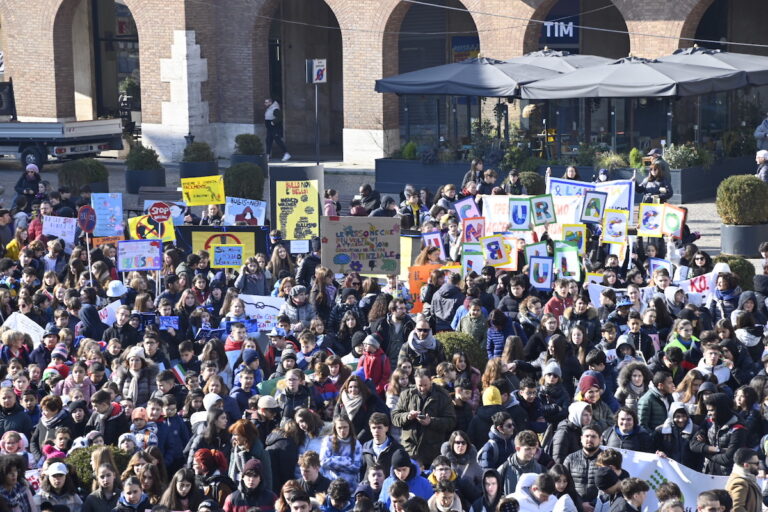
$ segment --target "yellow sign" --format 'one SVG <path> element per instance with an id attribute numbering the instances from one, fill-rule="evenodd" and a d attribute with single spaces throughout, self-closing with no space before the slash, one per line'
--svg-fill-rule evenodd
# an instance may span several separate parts
<path id="1" fill-rule="evenodd" d="M 243 245 L 242 256 L 243 260 L 255 255 L 256 251 L 256 235 L 252 232 L 240 231 L 232 232 L 207 230 L 205 231 L 191 231 L 192 252 L 196 252 L 200 250 L 206 250 L 212 257 L 215 245 Z"/>
<path id="2" fill-rule="evenodd" d="M 176 240 L 174 226 L 172 218 L 160 224 L 154 221 L 147 215 L 128 218 L 130 239 L 162 239 L 163 242 L 171 242 Z"/>
<path id="3" fill-rule="evenodd" d="M 303 181 L 276 181 L 276 195 L 277 229 L 281 230 L 284 240 L 307 240 L 319 235 L 319 213 L 318 180 L 305 180 Z"/>
<path id="4" fill-rule="evenodd" d="M 195 178 L 181 178 L 183 199 L 188 206 L 206 206 L 212 204 L 223 204 L 225 201 L 225 196 L 223 180 L 222 175 Z"/>

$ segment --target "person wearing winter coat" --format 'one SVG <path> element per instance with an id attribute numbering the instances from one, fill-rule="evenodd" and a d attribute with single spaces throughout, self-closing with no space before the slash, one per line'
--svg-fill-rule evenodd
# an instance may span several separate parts
<path id="1" fill-rule="evenodd" d="M 445 282 L 433 295 L 431 303 L 431 309 L 436 321 L 436 329 L 438 332 L 451 330 L 451 323 L 459 307 L 463 304 L 465 297 L 458 285 L 461 280 L 461 275 L 454 273 L 446 278 Z"/>
<path id="2" fill-rule="evenodd" d="M 420 474 L 419 467 L 410 457 L 404 448 L 396 451 L 392 457 L 392 462 L 390 474 L 383 482 L 379 496 L 380 501 L 384 503 L 388 510 L 391 510 L 391 503 L 389 493 L 390 487 L 397 481 L 405 482 L 408 486 L 410 493 L 427 501 L 434 493 L 432 484 Z"/>
<path id="3" fill-rule="evenodd" d="M 295 332 L 300 332 L 305 329 L 309 329 L 311 320 L 315 315 L 315 307 L 309 302 L 307 288 L 302 285 L 298 285 L 291 288 L 288 300 L 282 305 L 279 314 L 288 316 L 291 325 L 291 329 Z"/>
<path id="4" fill-rule="evenodd" d="M 277 498 L 275 494 L 262 478 L 267 472 L 264 468 L 260 459 L 256 458 L 252 458 L 245 463 L 237 489 L 226 497 L 223 507 L 223 512 L 247 512 L 254 509 L 260 512 L 274 512 L 275 508 L 274 505 Z"/>
<path id="5" fill-rule="evenodd" d="M 737 309 L 741 292 L 741 288 L 737 285 L 737 278 L 731 273 L 725 272 L 719 274 L 715 282 L 716 286 L 714 296 L 709 308 L 713 324 L 715 324 L 721 319 L 730 319 L 733 311 Z"/>
<path id="6" fill-rule="evenodd" d="M 638 413 L 639 423 L 649 431 L 653 430 L 667 419 L 669 406 L 672 401 L 672 393 L 676 390 L 672 377 L 670 373 L 662 370 L 654 374 L 651 384 L 647 392 L 638 400 Z"/>
<path id="7" fill-rule="evenodd" d="M 585 336 L 585 341 L 591 344 L 595 344 L 599 342 L 601 337 L 600 323 L 597 310 L 593 307 L 589 305 L 589 301 L 583 297 L 577 297 L 574 301 L 573 306 L 565 309 L 563 315 L 563 320 L 562 329 L 568 336 L 571 329 L 576 325 L 580 326 L 584 330 Z"/>
<path id="8" fill-rule="evenodd" d="M 488 435 L 488 440 L 480 449 L 477 456 L 477 460 L 481 468 L 486 470 L 490 469 L 494 469 L 504 463 L 515 450 L 513 434 L 515 427 L 510 415 L 505 411 L 499 411 L 492 416 L 493 423 Z"/>
<path id="9" fill-rule="evenodd" d="M 602 444 L 606 447 L 632 450 L 642 452 L 650 451 L 652 447 L 650 433 L 638 424 L 637 413 L 629 407 L 622 406 L 616 414 L 616 424 L 603 432 L 602 439 Z"/>
<path id="10" fill-rule="evenodd" d="M 598 456 L 600 452 L 600 433 L 593 424 L 582 428 L 581 437 L 581 449 L 569 454 L 565 459 L 563 464 L 570 473 L 573 479 L 576 491 L 582 498 L 585 503 L 594 503 L 598 493 L 598 490 L 595 483 L 595 469 Z"/>
<path id="11" fill-rule="evenodd" d="M 108 445 L 117 445 L 120 436 L 124 433 L 128 432 L 131 422 L 118 402 L 111 402 L 111 393 L 105 390 L 98 390 L 91 398 L 91 403 L 93 410 L 92 414 L 86 425 L 86 431 L 97 431 L 101 433 L 104 439 L 104 443 Z"/>
<path id="12" fill-rule="evenodd" d="M 693 452 L 703 455 L 705 459 L 703 470 L 705 474 L 724 476 L 730 474 L 734 463 L 734 456 L 737 450 L 746 445 L 748 433 L 731 408 L 731 401 L 725 393 L 715 393 L 706 397 L 704 402 L 707 409 L 707 419 L 702 427 L 690 441 L 690 447 Z"/>
<path id="13" fill-rule="evenodd" d="M 334 409 L 334 417 L 344 416 L 350 419 L 356 436 L 361 443 L 365 443 L 371 439 L 370 422 L 374 414 L 381 413 L 388 414 L 388 409 L 386 405 L 359 375 L 351 375 L 343 384 L 339 392 L 339 396 Z"/>
<path id="14" fill-rule="evenodd" d="M 690 446 L 690 441 L 699 429 L 692 421 L 685 406 L 682 402 L 673 402 L 670 407 L 668 417 L 663 424 L 656 428 L 652 436 L 652 445 L 656 455 L 676 461 L 696 471 L 700 471 L 703 463 L 703 459 L 700 454 L 692 452 Z"/>
<path id="15" fill-rule="evenodd" d="M 47 395 L 41 400 L 40 404 L 42 416 L 35 429 L 31 438 L 30 447 L 30 451 L 38 462 L 43 456 L 42 449 L 48 439 L 54 438 L 56 429 L 60 427 L 65 427 L 73 431 L 74 423 L 70 414 L 63 406 L 60 396 L 54 395 Z"/>
<path id="16" fill-rule="evenodd" d="M 259 267 L 259 263 L 255 257 L 250 257 L 240 269 L 239 275 L 235 281 L 234 286 L 241 294 L 264 296 L 268 294 L 268 284 L 263 270 Z"/>
<path id="17" fill-rule="evenodd" d="M 435 339 L 431 332 L 430 323 L 423 319 L 417 321 L 416 326 L 409 336 L 407 343 L 402 346 L 398 358 L 398 367 L 402 361 L 409 361 L 414 369 L 423 368 L 427 370 L 430 375 L 435 375 L 436 368 L 439 363 L 446 361 L 446 357 L 443 346 L 440 342 Z"/>
<path id="18" fill-rule="evenodd" d="M 553 427 L 566 418 L 572 395 L 568 392 L 562 382 L 562 368 L 555 360 L 551 360 L 542 368 L 542 376 L 538 390 L 538 397 L 540 401 L 548 410 L 552 411 L 550 416 Z"/>
<path id="19" fill-rule="evenodd" d="M 749 448 L 742 448 L 736 451 L 734 458 L 734 466 L 725 487 L 733 502 L 732 512 L 761 512 L 763 503 L 761 486 L 756 479 L 761 462 L 756 451 Z"/>
<path id="20" fill-rule="evenodd" d="M 373 412 L 368 420 L 370 433 L 372 437 L 362 445 L 362 455 L 363 463 L 360 469 L 360 479 L 363 480 L 369 469 L 376 465 L 381 466 L 385 475 L 390 475 L 392 457 L 397 450 L 404 449 L 389 433 L 391 427 L 391 423 L 388 414 L 384 412 Z"/>
<path id="21" fill-rule="evenodd" d="M 372 334 L 366 337 L 363 342 L 363 352 L 358 362 L 358 367 L 357 374 L 362 374 L 362 376 L 373 384 L 376 392 L 380 396 L 384 396 L 385 387 L 389 382 L 391 374 L 391 366 L 390 362 L 381 346 L 380 340 L 378 335 Z"/>
<path id="22" fill-rule="evenodd" d="M 670 199 L 673 194 L 673 190 L 668 178 L 665 174 L 663 166 L 659 163 L 653 163 L 650 168 L 648 176 L 640 183 L 636 185 L 636 191 L 643 194 L 643 198 L 642 202 L 652 204 L 654 197 L 658 197 L 660 203 L 664 203 Z"/>
<path id="23" fill-rule="evenodd" d="M 500 475 L 496 469 L 492 468 L 484 471 L 482 477 L 482 489 L 483 493 L 481 497 L 474 501 L 469 512 L 496 512 L 498 503 L 503 496 L 502 490 L 502 483 Z"/>
<path id="24" fill-rule="evenodd" d="M 618 387 L 614 396 L 620 404 L 637 411 L 638 400 L 647 392 L 653 376 L 647 365 L 642 362 L 637 361 L 628 363 L 621 368 L 617 381 Z"/>
<path id="25" fill-rule="evenodd" d="M 718 344 L 712 344 L 703 349 L 703 356 L 696 368 L 706 377 L 715 376 L 717 385 L 727 385 L 731 387 L 731 391 L 738 386 L 734 386 L 735 380 L 732 381 L 732 372 L 728 365 L 723 361 L 721 349 Z"/>
<path id="26" fill-rule="evenodd" d="M 275 397 L 281 409 L 281 418 L 292 418 L 297 410 L 301 408 L 306 408 L 314 410 L 321 410 L 321 399 L 317 397 L 312 388 L 305 383 L 305 374 L 297 368 L 293 368 L 287 372 L 285 378 L 279 384 L 285 383 L 285 387 L 281 389 L 279 385 Z"/>
<path id="27" fill-rule="evenodd" d="M 457 430 L 452 433 L 448 440 L 441 445 L 441 455 L 447 457 L 450 462 L 451 467 L 463 484 L 477 490 L 481 489 L 482 483 L 482 476 L 483 470 L 477 461 L 478 455 L 467 434 Z"/>
<path id="28" fill-rule="evenodd" d="M 363 316 L 358 306 L 359 299 L 357 290 L 353 288 L 343 288 L 340 292 L 340 302 L 334 305 L 330 313 L 327 328 L 327 332 L 337 333 L 341 326 L 341 321 L 347 311 L 351 312 L 357 320 L 358 325 L 364 325 Z"/>
<path id="29" fill-rule="evenodd" d="M 568 407 L 568 417 L 560 422 L 557 426 L 552 442 L 552 457 L 557 464 L 562 464 L 567 456 L 575 452 L 581 448 L 581 428 L 592 423 L 592 409 L 589 403 L 580 401 L 574 402 Z"/>
<path id="30" fill-rule="evenodd" d="M 117 383 L 122 397 L 131 399 L 135 407 L 145 407 L 149 399 L 157 388 L 156 378 L 158 371 L 158 367 L 150 362 L 145 358 L 143 349 L 137 346 L 129 351 L 123 363 L 112 375 L 110 379 Z"/>
<path id="31" fill-rule="evenodd" d="M 333 429 L 331 434 L 323 438 L 319 454 L 322 474 L 327 478 L 333 480 L 340 478 L 344 479 L 351 488 L 355 488 L 359 482 L 361 468 L 363 463 L 362 452 L 362 446 L 353 433 L 350 421 L 346 418 L 337 415 L 333 422 Z"/>
<path id="32" fill-rule="evenodd" d="M 9 387 L 3 387 L 0 391 L 0 437 L 8 431 L 15 431 L 25 435 L 28 439 L 31 435 L 33 425 L 31 419 L 19 402 L 13 388 Z"/>
<path id="33" fill-rule="evenodd" d="M 539 445 L 538 438 L 534 432 L 527 430 L 519 433 L 515 436 L 515 451 L 498 469 L 502 482 L 502 488 L 505 495 L 513 493 L 521 476 L 526 473 L 542 473 L 544 469 L 535 458 L 536 452 Z"/>
<path id="34" fill-rule="evenodd" d="M 415 322 L 408 313 L 408 307 L 403 299 L 393 299 L 389 305 L 386 317 L 373 321 L 369 326 L 371 333 L 375 333 L 380 337 L 381 345 L 390 361 L 394 367 L 397 363 L 400 351 L 403 345 L 408 341 L 411 334 L 415 327 Z"/>
<path id="35" fill-rule="evenodd" d="M 266 439 L 266 450 L 271 462 L 273 482 L 272 487 L 273 492 L 279 492 L 285 482 L 294 478 L 299 455 L 298 452 L 298 441 L 295 429 L 277 428 L 270 433 Z"/>
<path id="36" fill-rule="evenodd" d="M 557 502 L 557 498 L 555 497 L 556 489 L 553 477 L 548 474 L 533 474 L 529 473 L 522 476 L 519 481 L 514 493 L 512 495 L 518 502 L 520 512 L 552 512 Z"/>
<path id="37" fill-rule="evenodd" d="M 265 489 L 271 489 L 273 485 L 271 460 L 266 451 L 262 442 L 259 438 L 258 430 L 252 422 L 246 419 L 240 419 L 230 426 L 228 430 L 232 437 L 232 448 L 227 476 L 234 482 L 240 481 L 247 470 L 248 464 L 253 460 L 260 461 L 260 477 Z"/>

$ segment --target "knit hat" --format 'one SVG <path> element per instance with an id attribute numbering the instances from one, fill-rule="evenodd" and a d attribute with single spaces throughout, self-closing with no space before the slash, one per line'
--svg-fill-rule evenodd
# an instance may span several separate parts
<path id="1" fill-rule="evenodd" d="M 281 360 L 284 360 L 290 358 L 297 360 L 297 355 L 295 350 L 291 347 L 287 347 L 282 351 L 281 356 Z"/>
<path id="2" fill-rule="evenodd" d="M 121 435 L 120 434 L 118 441 L 118 447 L 124 440 L 128 440 L 132 441 L 135 446 L 138 446 L 138 443 L 134 435 L 130 433 L 125 433 Z"/>
<path id="3" fill-rule="evenodd" d="M 482 398 L 482 402 L 483 406 L 494 405 L 502 405 L 501 396 L 500 392 L 498 388 L 494 386 L 489 386 L 483 391 Z"/>
<path id="4" fill-rule="evenodd" d="M 131 418 L 132 420 L 139 419 L 144 419 L 142 420 L 148 421 L 148 414 L 146 408 L 142 407 L 137 407 L 132 410 Z"/>
<path id="5" fill-rule="evenodd" d="M 250 473 L 254 476 L 261 476 L 262 470 L 262 466 L 260 461 L 256 458 L 252 458 L 246 462 L 243 468 L 242 474 L 245 475 Z"/>
<path id="6" fill-rule="evenodd" d="M 352 336 L 351 340 L 351 344 L 353 348 L 362 344 L 366 338 L 367 336 L 365 332 L 363 331 L 356 331 Z"/>
<path id="7" fill-rule="evenodd" d="M 209 393 L 204 396 L 203 400 L 203 404 L 206 411 L 208 411 L 214 406 L 216 402 L 217 402 L 223 399 L 217 394 L 213 393 Z"/>
<path id="8" fill-rule="evenodd" d="M 43 334 L 43 338 L 50 336 L 56 336 L 58 339 L 59 335 L 59 331 L 55 328 L 53 328 L 53 327 L 49 329 Z"/>
<path id="9" fill-rule="evenodd" d="M 242 356 L 243 361 L 246 365 L 250 365 L 253 362 L 259 358 L 259 354 L 257 350 L 253 349 L 244 349 Z"/>
<path id="10" fill-rule="evenodd" d="M 619 478 L 614 471 L 614 470 L 609 467 L 597 467 L 595 473 L 595 484 L 599 491 L 606 491 L 615 484 L 619 482 Z"/>
<path id="11" fill-rule="evenodd" d="M 57 369 L 52 367 L 47 367 L 43 372 L 42 377 L 42 381 L 44 382 L 52 378 L 53 377 L 59 377 L 60 373 Z"/>
<path id="12" fill-rule="evenodd" d="M 541 375 L 553 374 L 562 379 L 562 371 L 558 363 L 554 361 L 551 361 L 545 365 Z"/>
<path id="13" fill-rule="evenodd" d="M 376 349 L 379 349 L 381 345 L 378 336 L 374 334 L 371 334 L 366 337 L 363 342 L 364 345 L 368 345 L 372 346 Z"/>
<path id="14" fill-rule="evenodd" d="M 67 361 L 68 355 L 68 348 L 64 343 L 60 343 L 56 345 L 51 354 L 51 358 L 57 357 Z"/>
<path id="15" fill-rule="evenodd" d="M 356 298 L 358 297 L 357 292 L 357 290 L 353 288 L 343 288 L 340 293 L 341 303 L 345 303 L 348 297 L 353 296 Z"/>
<path id="16" fill-rule="evenodd" d="M 307 289 L 305 286 L 301 285 L 297 285 L 292 288 L 290 292 L 290 297 L 295 297 L 301 294 L 305 294 L 307 293 Z"/>
<path id="17" fill-rule="evenodd" d="M 599 380 L 595 377 L 590 375 L 586 375 L 581 378 L 578 384 L 579 391 L 583 394 L 593 387 L 597 387 L 600 388 Z"/>
<path id="18" fill-rule="evenodd" d="M 88 411 L 87 402 L 84 400 L 77 400 L 69 403 L 67 406 L 68 411 L 71 413 L 78 409 L 82 409 L 87 412 Z"/>
<path id="19" fill-rule="evenodd" d="M 260 409 L 279 409 L 280 407 L 277 401 L 273 396 L 269 395 L 263 395 L 258 400 L 257 407 Z"/>
<path id="20" fill-rule="evenodd" d="M 391 463 L 391 467 L 392 469 L 404 467 L 409 467 L 413 469 L 411 460 L 409 454 L 403 449 L 401 448 L 396 450 L 392 456 Z"/>

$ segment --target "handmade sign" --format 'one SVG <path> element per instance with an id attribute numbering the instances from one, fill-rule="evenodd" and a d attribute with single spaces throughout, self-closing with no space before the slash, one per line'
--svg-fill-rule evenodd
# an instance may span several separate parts
<path id="1" fill-rule="evenodd" d="M 585 275 L 585 279 L 586 283 L 590 284 L 598 284 L 598 285 L 603 282 L 603 274 L 601 273 L 591 272 L 587 272 Z"/>
<path id="2" fill-rule="evenodd" d="M 90 238 L 94 246 L 105 245 L 105 244 L 116 245 L 117 242 L 125 239 L 126 238 L 122 235 L 118 236 L 106 237 L 98 237 Z"/>
<path id="3" fill-rule="evenodd" d="M 581 274 L 581 268 L 578 247 L 568 242 L 560 241 L 555 241 L 554 264 L 559 277 L 564 278 L 569 278 L 580 282 Z"/>
<path id="4" fill-rule="evenodd" d="M 612 244 L 622 244 L 626 242 L 626 237 L 628 230 L 628 212 L 623 210 L 606 209 L 603 216 L 602 237 L 602 242 Z"/>
<path id="5" fill-rule="evenodd" d="M 486 236 L 481 238 L 481 244 L 486 262 L 486 264 L 495 267 L 500 267 L 508 264 L 510 260 L 510 256 L 507 252 L 501 235 L 493 235 L 491 236 Z"/>
<path id="6" fill-rule="evenodd" d="M 171 209 L 171 217 L 173 220 L 175 226 L 179 226 L 184 224 L 184 218 L 188 209 L 185 203 L 181 201 L 175 201 L 163 200 L 162 202 L 166 204 Z M 149 212 L 149 208 L 157 201 L 153 200 L 145 200 L 143 206 L 143 212 L 147 215 Z"/>
<path id="7" fill-rule="evenodd" d="M 263 201 L 231 197 L 226 197 L 225 210 L 225 214 L 223 220 L 223 224 L 228 226 L 241 225 L 265 225 L 267 203 Z"/>
<path id="8" fill-rule="evenodd" d="M 103 237 L 120 236 L 124 231 L 122 193 L 93 193 L 91 196 L 91 205 L 94 209 L 96 213 L 96 224 L 93 235 L 97 237 Z"/>
<path id="9" fill-rule="evenodd" d="M 545 242 L 536 242 L 538 243 L 529 244 L 525 245 L 524 250 L 527 263 L 528 261 L 529 263 L 532 257 L 544 257 L 548 256 L 547 243 Z"/>
<path id="10" fill-rule="evenodd" d="M 268 227 L 224 226 L 183 226 L 176 228 L 178 239 L 176 245 L 186 251 L 195 252 L 202 250 L 206 251 L 210 254 L 214 245 L 244 245 L 244 255 L 250 256 L 255 254 L 268 252 L 268 235 L 269 231 Z"/>
<path id="11" fill-rule="evenodd" d="M 535 196 L 530 198 L 531 203 L 532 217 L 533 225 L 538 226 L 548 223 L 553 224 L 557 223 L 557 219 L 553 200 L 551 195 L 546 194 L 546 195 Z"/>
<path id="12" fill-rule="evenodd" d="M 490 235 L 495 233 L 508 231 L 509 218 L 510 196 L 504 195 L 482 195 L 483 215 L 486 219 L 485 226 L 485 234 Z"/>
<path id="13" fill-rule="evenodd" d="M 162 270 L 162 242 L 158 240 L 132 240 L 130 241 L 120 241 L 117 245 L 117 268 L 119 272 L 154 270 Z"/>
<path id="14" fill-rule="evenodd" d="M 321 221 L 321 228 L 323 235 L 321 242 L 321 257 L 324 265 L 336 273 L 346 273 L 351 271 L 375 274 L 390 274 L 399 272 L 400 264 L 400 225 L 398 219 L 383 217 L 330 217 L 322 216 Z"/>
<path id="15" fill-rule="evenodd" d="M 708 303 L 711 297 L 714 293 L 717 275 L 714 271 L 710 273 L 694 277 L 685 281 L 681 281 L 678 285 L 679 287 L 688 293 L 693 293 L 700 294 L 702 297 L 704 302 Z"/>
<path id="16" fill-rule="evenodd" d="M 112 302 L 97 312 L 102 323 L 110 327 L 112 327 L 116 321 L 116 315 L 117 311 L 122 304 L 120 300 L 117 300 Z"/>
<path id="17" fill-rule="evenodd" d="M 421 290 L 423 286 L 429 282 L 431 271 L 440 269 L 441 265 L 437 264 L 429 264 L 425 265 L 411 266 L 408 270 L 408 284 L 410 293 L 414 300 L 414 304 L 410 312 L 414 314 L 419 313 L 423 311 L 423 303 L 421 299 Z"/>
<path id="18" fill-rule="evenodd" d="M 148 214 L 128 219 L 129 231 L 131 239 L 138 240 L 160 239 L 164 242 L 170 242 L 175 241 L 174 223 L 172 218 L 165 222 L 159 224 L 150 218 Z"/>
<path id="19" fill-rule="evenodd" d="M 607 193 L 606 208 L 615 209 L 620 209 L 632 211 L 634 205 L 635 183 L 632 179 L 627 180 L 616 180 L 596 183 L 596 190 Z"/>
<path id="20" fill-rule="evenodd" d="M 535 256 L 528 261 L 529 269 L 529 279 L 532 287 L 541 290 L 551 290 L 552 286 L 554 270 L 553 263 L 553 258 L 547 257 L 541 257 Z"/>
<path id="21" fill-rule="evenodd" d="M 649 275 L 653 275 L 654 271 L 659 268 L 665 268 L 671 277 L 674 273 L 673 268 L 673 264 L 668 260 L 663 259 L 659 258 L 648 258 L 649 267 L 648 269 Z"/>
<path id="22" fill-rule="evenodd" d="M 481 243 L 466 243 L 462 245 L 461 264 L 461 273 L 464 277 L 473 271 L 479 274 L 485 263 L 485 259 Z"/>
<path id="23" fill-rule="evenodd" d="M 225 200 L 224 184 L 222 175 L 211 176 L 181 179 L 182 193 L 185 203 L 189 206 L 206 206 L 212 204 L 222 204 Z"/>
<path id="24" fill-rule="evenodd" d="M 285 302 L 282 298 L 267 296 L 248 295 L 240 294 L 238 297 L 245 303 L 245 314 L 256 322 L 255 330 L 263 332 L 272 330 L 277 325 L 277 319 L 280 309 Z M 250 332 L 254 327 L 246 329 Z"/>
<path id="25" fill-rule="evenodd" d="M 485 218 L 481 217 L 473 217 L 469 218 L 463 219 L 462 224 L 462 243 L 477 243 L 485 234 Z"/>
<path id="26" fill-rule="evenodd" d="M 604 211 L 606 209 L 607 193 L 599 191 L 587 191 L 584 195 L 582 205 L 580 219 L 579 219 L 581 223 L 601 223 Z"/>
<path id="27" fill-rule="evenodd" d="M 665 203 L 664 207 L 662 223 L 662 233 L 665 235 L 669 235 L 674 238 L 681 239 L 686 220 L 687 210 Z"/>
<path id="28" fill-rule="evenodd" d="M 442 233 L 439 231 L 435 231 L 431 232 L 422 234 L 422 239 L 425 247 L 438 247 L 440 250 L 440 259 L 444 261 L 448 259 L 447 256 L 442 237 Z"/>
<path id="29" fill-rule="evenodd" d="M 664 205 L 660 204 L 644 203 L 639 206 L 638 217 L 637 235 L 645 237 L 662 237 L 662 224 Z"/>
<path id="30" fill-rule="evenodd" d="M 406 282 L 408 279 L 408 268 L 414 263 L 416 258 L 420 252 L 422 242 L 421 237 L 413 234 L 401 234 L 400 241 L 400 253 L 401 257 L 400 272 L 399 276 L 402 281 Z"/>
<path id="31" fill-rule="evenodd" d="M 555 178 L 549 177 L 546 181 L 546 192 L 554 196 L 583 196 L 587 191 L 595 189 L 595 184 L 585 182 L 570 180 L 562 178 Z"/>
<path id="32" fill-rule="evenodd" d="M 29 334 L 33 343 L 33 348 L 37 348 L 40 344 L 45 331 L 46 330 L 36 322 L 28 317 L 18 312 L 13 312 L 5 321 L 1 326 L 11 329 L 23 332 L 25 334 Z"/>
<path id="33" fill-rule="evenodd" d="M 162 331 L 169 329 L 167 328 L 172 328 L 178 330 L 179 328 L 179 316 L 159 316 L 159 329 Z"/>
<path id="34" fill-rule="evenodd" d="M 460 220 L 463 220 L 467 218 L 479 217 L 481 215 L 476 203 L 474 197 L 470 196 L 453 203 L 456 210 Z"/>
<path id="35" fill-rule="evenodd" d="M 587 243 L 587 228 L 585 224 L 563 224 L 562 228 L 563 230 L 562 240 L 566 242 L 574 243 L 576 246 L 580 255 L 585 253 Z"/>
<path id="36" fill-rule="evenodd" d="M 210 268 L 240 268 L 244 263 L 244 245 L 240 244 L 237 245 L 231 244 L 222 245 L 216 244 L 212 246 L 211 261 Z"/>
<path id="37" fill-rule="evenodd" d="M 521 230 L 527 230 L 530 228 L 531 220 L 531 199 L 526 196 L 509 196 L 509 229 L 514 231 Z"/>
<path id="38" fill-rule="evenodd" d="M 53 215 L 45 215 L 43 218 L 43 234 L 55 238 L 59 238 L 68 244 L 73 244 L 77 227 L 77 219 L 73 218 L 52 216 Z"/>
<path id="39" fill-rule="evenodd" d="M 282 231 L 284 239 L 291 240 L 297 240 L 310 239 L 315 236 L 319 236 L 319 215 L 318 184 L 317 180 L 307 180 L 303 181 L 276 181 L 276 205 L 277 219 L 273 219 L 277 229 Z"/>
<path id="40" fill-rule="evenodd" d="M 517 271 L 519 264 L 519 260 L 518 247 L 520 238 L 520 234 L 516 232 L 506 232 L 498 234 L 503 237 L 502 238 L 505 248 L 505 250 L 509 256 L 509 263 L 501 267 L 496 267 L 500 270 L 507 271 Z"/>

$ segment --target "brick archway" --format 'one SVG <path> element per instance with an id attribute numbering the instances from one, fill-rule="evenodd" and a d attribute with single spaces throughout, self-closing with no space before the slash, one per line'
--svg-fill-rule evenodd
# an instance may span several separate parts
<path id="1" fill-rule="evenodd" d="M 693 46 L 693 41 L 689 40 L 694 38 L 698 27 L 703 17 L 707 10 L 715 0 L 699 0 L 693 7 L 688 14 L 683 23 L 680 32 L 681 39 L 678 46 L 682 48 Z"/>

